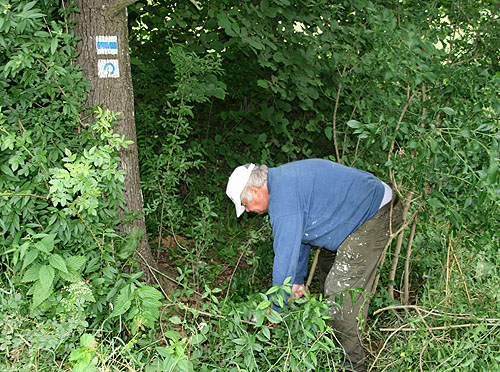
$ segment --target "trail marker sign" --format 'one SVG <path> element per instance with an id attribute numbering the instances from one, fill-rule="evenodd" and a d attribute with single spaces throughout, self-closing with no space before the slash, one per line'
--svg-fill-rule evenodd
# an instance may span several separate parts
<path id="1" fill-rule="evenodd" d="M 117 36 L 96 36 L 96 50 L 98 55 L 117 55 L 118 53 L 118 49 Z"/>
<path id="2" fill-rule="evenodd" d="M 98 60 L 98 74 L 99 78 L 118 78 L 120 77 L 119 70 L 119 64 L 118 60 L 114 59 L 102 59 Z"/>

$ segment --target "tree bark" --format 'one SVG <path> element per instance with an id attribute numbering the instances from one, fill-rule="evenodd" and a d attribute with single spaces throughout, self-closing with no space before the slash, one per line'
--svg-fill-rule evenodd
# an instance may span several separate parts
<path id="1" fill-rule="evenodd" d="M 127 233 L 136 227 L 142 235 L 138 250 L 140 261 L 140 267 L 149 283 L 156 276 L 155 271 L 159 267 L 153 258 L 147 237 L 143 209 L 143 197 L 140 185 L 140 180 L 137 143 L 134 112 L 134 101 L 129 52 L 128 35 L 128 17 L 126 7 L 135 1 L 111 0 L 76 0 L 76 7 L 80 10 L 71 16 L 76 23 L 74 28 L 76 36 L 81 38 L 77 45 L 78 54 L 77 62 L 82 68 L 83 77 L 91 83 L 86 106 L 102 106 L 103 110 L 108 110 L 121 113 L 113 132 L 125 136 L 125 140 L 130 140 L 134 143 L 121 151 L 121 168 L 126 171 L 125 176 L 125 188 L 124 195 L 127 209 L 136 216 L 131 223 L 121 222 L 120 233 Z"/>

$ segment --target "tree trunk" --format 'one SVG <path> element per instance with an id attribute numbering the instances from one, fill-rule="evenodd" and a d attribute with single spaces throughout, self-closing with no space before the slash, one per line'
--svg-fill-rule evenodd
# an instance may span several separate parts
<path id="1" fill-rule="evenodd" d="M 74 30 L 76 36 L 81 38 L 77 45 L 78 53 L 77 62 L 82 68 L 83 77 L 92 84 L 85 105 L 94 106 L 101 105 L 103 109 L 121 113 L 114 129 L 115 133 L 125 136 L 126 140 L 130 140 L 134 143 L 120 152 L 122 162 L 121 166 L 125 171 L 125 189 L 124 193 L 127 209 L 137 217 L 130 223 L 122 223 L 120 233 L 127 233 L 136 228 L 143 234 L 138 249 L 141 264 L 140 268 L 149 282 L 156 276 L 157 264 L 153 258 L 147 237 L 143 209 L 143 197 L 140 185 L 137 142 L 134 113 L 134 102 L 128 40 L 128 19 L 126 7 L 135 1 L 131 0 L 76 0 L 76 6 L 80 11 L 73 13 L 73 17 L 76 22 Z"/>

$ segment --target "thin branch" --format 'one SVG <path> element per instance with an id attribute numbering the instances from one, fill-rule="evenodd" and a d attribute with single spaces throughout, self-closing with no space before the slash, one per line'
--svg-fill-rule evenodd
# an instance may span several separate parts
<path id="1" fill-rule="evenodd" d="M 308 278 L 305 287 L 306 291 L 308 291 L 308 289 L 312 281 L 315 271 L 318 262 L 320 250 L 321 248 L 318 247 L 314 257 L 313 261 Z"/>
<path id="2" fill-rule="evenodd" d="M 376 310 L 373 314 L 374 315 L 378 314 L 385 311 L 392 310 L 405 310 L 409 309 L 427 313 L 430 315 L 441 317 L 451 317 L 455 319 L 465 320 L 482 321 L 493 323 L 491 322 L 500 322 L 500 318 L 482 318 L 474 317 L 469 314 L 462 314 L 448 313 L 433 309 L 429 309 L 415 305 L 395 305 Z"/>
<path id="3" fill-rule="evenodd" d="M 431 329 L 431 328 L 425 320 L 426 317 L 430 316 L 430 314 L 428 314 L 424 316 L 421 311 L 417 309 L 418 315 L 419 313 L 420 318 L 426 327 L 429 332 L 429 333 L 434 340 L 438 342 L 439 342 L 432 332 Z"/>
<path id="4" fill-rule="evenodd" d="M 404 327 L 406 325 L 404 325 L 392 332 L 391 335 L 388 336 L 384 342 L 383 346 L 382 347 L 377 355 L 368 372 L 371 372 L 374 367 L 375 366 L 377 361 L 380 357 L 383 351 L 386 347 L 389 341 L 394 335 L 398 333 L 398 331 Z"/>
<path id="5" fill-rule="evenodd" d="M 240 255 L 236 264 L 231 275 L 230 279 L 224 300 L 222 307 L 223 309 L 224 307 L 230 291 L 233 278 L 243 256 L 246 252 L 247 251 L 243 250 Z"/>
<path id="6" fill-rule="evenodd" d="M 48 197 L 27 193 L 0 193 L 0 197 L 8 197 L 12 196 L 25 197 L 31 197 L 38 198 L 44 200 L 48 200 Z"/>
<path id="7" fill-rule="evenodd" d="M 388 292 L 392 299 L 394 299 L 394 287 L 393 283 L 395 279 L 398 263 L 399 254 L 400 254 L 403 242 L 404 236 L 402 232 L 398 237 L 394 251 L 391 269 L 388 280 L 389 278 Z M 409 211 L 414 192 L 414 187 L 408 194 L 405 199 L 402 216 L 402 220 L 406 221 Z"/>
<path id="8" fill-rule="evenodd" d="M 446 281 L 445 292 L 447 299 L 448 297 L 449 285 L 450 267 L 450 260 L 451 244 L 451 240 L 448 246 L 448 248 L 446 262 Z M 448 231 L 449 229 L 449 223 L 448 225 Z"/>
<path id="9" fill-rule="evenodd" d="M 346 151 L 348 140 L 347 142 L 348 134 L 348 130 L 345 130 L 344 135 L 343 145 L 342 152 L 342 157 L 340 163 L 344 165 L 344 157 L 346 153 Z M 361 101 L 362 93 L 361 94 L 358 98 L 354 106 L 350 115 L 349 120 L 352 120 L 353 118 L 359 102 Z M 360 139 L 358 135 L 358 141 L 355 152 L 354 153 L 354 158 L 352 163 L 350 164 L 354 164 L 358 156 L 358 146 L 360 142 L 361 138 Z"/>
<path id="10" fill-rule="evenodd" d="M 344 65 L 343 70 L 339 77 L 339 83 L 335 103 L 333 117 L 333 136 L 334 144 L 336 155 L 336 160 L 340 163 L 340 155 L 338 145 L 336 132 L 337 120 L 337 114 L 342 86 L 343 88 L 342 80 L 346 72 L 348 64 L 354 51 L 355 46 L 362 34 L 363 30 L 362 28 L 350 51 L 346 61 Z"/>
<path id="11" fill-rule="evenodd" d="M 430 340 L 427 340 L 426 344 L 425 344 L 420 353 L 419 358 L 419 367 L 421 372 L 424 372 L 423 367 L 423 355 L 428 346 L 430 342 Z"/>
<path id="12" fill-rule="evenodd" d="M 436 330 L 440 331 L 444 330 L 462 328 L 466 328 L 478 326 L 496 327 L 500 326 L 500 322 L 498 323 L 474 323 L 454 325 L 434 327 L 428 328 L 427 329 L 432 331 Z M 379 331 L 384 332 L 402 331 L 409 332 L 419 331 L 421 329 L 417 328 L 403 327 L 404 328 L 399 327 L 401 328 L 380 328 Z"/>
<path id="13" fill-rule="evenodd" d="M 404 117 L 407 111 L 409 106 L 415 98 L 415 96 L 419 93 L 419 89 L 416 89 L 410 96 L 409 91 L 409 85 L 408 88 L 408 92 L 407 96 L 408 96 L 407 100 L 402 110 L 396 127 L 394 131 L 395 135 L 398 131 L 400 127 Z M 395 145 L 396 140 L 396 136 L 395 136 L 391 144 L 391 146 L 388 153 L 388 161 L 391 161 L 391 156 L 393 152 Z"/>
<path id="14" fill-rule="evenodd" d="M 202 8 L 200 7 L 196 0 L 190 0 L 191 3 L 195 6 L 198 11 L 201 11 Z"/>
<path id="15" fill-rule="evenodd" d="M 412 250 L 412 246 L 415 234 L 417 224 L 418 216 L 414 219 L 408 240 L 406 256 L 404 270 L 404 288 L 403 303 L 408 305 L 409 299 L 409 289 L 410 285 L 409 281 L 410 259 Z"/>
<path id="16" fill-rule="evenodd" d="M 339 83 L 335 104 L 333 118 L 333 137 L 336 156 L 337 161 L 339 161 L 340 157 L 338 146 L 336 130 L 336 120 L 338 107 L 338 103 L 340 98 L 340 94 L 342 87 L 342 81 L 339 81 Z"/>
<path id="17" fill-rule="evenodd" d="M 462 279 L 463 280 L 466 292 L 469 302 L 470 304 L 471 302 L 471 298 L 469 294 L 468 288 L 466 282 L 462 269 L 451 242 L 451 236 L 450 234 L 449 240 L 449 244 L 454 257 L 459 269 Z"/>
<path id="18" fill-rule="evenodd" d="M 84 225 L 85 227 L 89 232 L 96 243 L 100 250 L 102 255 L 104 255 L 104 250 L 102 246 L 95 235 L 93 231 L 80 214 L 76 208 L 72 207 L 71 208 L 73 209 L 80 220 Z"/>
<path id="19" fill-rule="evenodd" d="M 404 223 L 401 226 L 396 232 L 391 233 L 381 255 L 378 265 L 378 267 L 382 267 L 386 256 L 388 247 L 389 247 L 392 242 L 392 240 L 406 228 L 413 220 L 417 215 L 419 211 L 418 208 L 411 217 Z M 375 294 L 378 284 L 380 277 L 380 271 L 378 271 L 376 276 L 372 288 L 372 296 Z M 392 229 L 392 209 L 391 211 L 391 231 Z"/>
<path id="20" fill-rule="evenodd" d="M 182 283 L 181 283 L 175 279 L 164 273 L 156 268 L 151 266 L 140 252 L 136 251 L 136 253 L 142 260 L 149 270 L 157 273 L 168 280 L 182 287 Z M 200 296 L 202 296 L 203 295 L 199 292 L 193 289 L 194 293 Z M 153 273 L 153 275 L 160 286 L 161 287 L 160 283 Z M 163 294 L 168 298 L 165 293 Z"/>

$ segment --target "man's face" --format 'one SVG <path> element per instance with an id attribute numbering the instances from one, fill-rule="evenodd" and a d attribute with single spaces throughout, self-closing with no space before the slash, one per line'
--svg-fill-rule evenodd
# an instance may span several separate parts
<path id="1" fill-rule="evenodd" d="M 253 212 L 258 214 L 262 214 L 266 212 L 268 208 L 269 202 L 269 196 L 268 191 L 266 187 L 260 188 L 253 187 L 249 187 L 249 191 L 251 192 L 252 196 L 252 201 L 248 202 L 245 198 L 241 202 L 245 208 L 246 212 Z"/>

